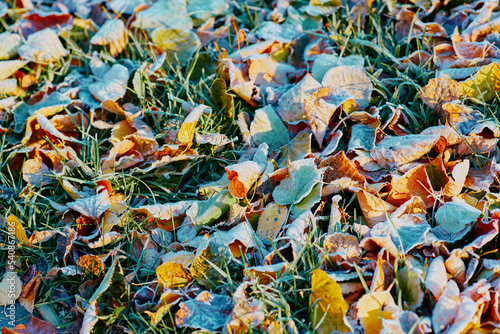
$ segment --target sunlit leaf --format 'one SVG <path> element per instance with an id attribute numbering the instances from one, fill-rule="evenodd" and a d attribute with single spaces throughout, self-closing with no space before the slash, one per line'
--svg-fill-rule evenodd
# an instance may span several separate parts
<path id="1" fill-rule="evenodd" d="M 273 191 L 273 198 L 278 205 L 282 205 L 297 204 L 311 192 L 315 184 L 321 180 L 321 172 L 316 167 L 313 159 L 302 159 L 304 160 L 293 161 L 288 167 L 289 176 L 280 183 Z"/>
<path id="2" fill-rule="evenodd" d="M 185 30 L 170 28 L 165 28 L 161 27 L 154 30 L 152 34 L 152 38 L 154 45 L 165 51 L 168 60 L 172 62 L 178 59 L 182 63 L 186 63 L 201 45 L 201 43 L 198 37 L 194 32 Z"/>
<path id="3" fill-rule="evenodd" d="M 328 274 L 319 268 L 312 273 L 311 282 L 311 286 L 310 307 L 315 306 L 315 309 L 311 311 L 311 319 L 312 325 L 316 327 L 319 333 L 330 333 L 334 331 L 338 331 L 344 333 L 351 331 L 351 328 L 347 325 L 345 317 L 349 306 L 349 304 L 344 300 L 341 289 L 338 283 L 327 275 Z"/>

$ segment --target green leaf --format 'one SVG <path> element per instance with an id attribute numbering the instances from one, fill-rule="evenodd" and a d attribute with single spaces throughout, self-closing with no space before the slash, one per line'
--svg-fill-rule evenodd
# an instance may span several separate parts
<path id="1" fill-rule="evenodd" d="M 300 216 L 303 213 L 310 210 L 313 206 L 321 200 L 322 184 L 323 183 L 317 183 L 313 188 L 311 192 L 297 204 L 292 207 L 292 214 L 296 217 Z"/>
<path id="2" fill-rule="evenodd" d="M 321 171 L 317 169 L 313 159 L 305 159 L 297 161 L 291 163 L 288 168 L 289 175 L 273 190 L 273 198 L 278 205 L 285 205 L 296 204 L 300 202 L 311 192 L 313 188 L 321 179 Z"/>
<path id="3" fill-rule="evenodd" d="M 468 204 L 465 200 L 457 198 L 453 198 L 451 202 L 446 203 L 440 207 L 437 211 L 435 215 L 435 219 L 438 225 L 445 231 L 449 233 L 456 233 L 463 230 L 470 224 L 476 220 L 481 214 L 481 211 Z"/>
<path id="4" fill-rule="evenodd" d="M 254 119 L 250 126 L 250 130 L 252 138 L 256 145 L 260 145 L 264 143 L 268 144 L 269 148 L 273 150 L 288 143 L 289 141 L 289 135 L 287 127 L 283 123 L 274 110 L 269 104 L 263 108 L 256 110 Z"/>
<path id="5" fill-rule="evenodd" d="M 186 215 L 191 218 L 192 221 L 197 228 L 200 229 L 204 226 L 209 225 L 213 223 L 225 213 L 227 212 L 232 204 L 236 204 L 238 200 L 232 196 L 227 189 L 218 193 L 214 196 L 206 200 L 202 201 L 197 201 L 192 204 L 190 208 L 186 211 Z"/>
<path id="6" fill-rule="evenodd" d="M 204 237 L 199 245 L 190 269 L 191 275 L 199 284 L 210 288 L 214 288 L 222 282 L 225 275 L 224 270 L 231 256 L 229 249 L 219 238 L 210 238 Z"/>
<path id="7" fill-rule="evenodd" d="M 215 103 L 220 107 L 225 110 L 229 118 L 233 116 L 232 112 L 233 108 L 233 96 L 227 93 L 227 89 L 226 82 L 223 78 L 218 78 L 213 81 L 211 88 L 212 97 Z"/>
<path id="8" fill-rule="evenodd" d="M 166 52 L 167 58 L 170 62 L 174 62 L 177 59 L 183 64 L 187 62 L 201 45 L 201 43 L 197 35 L 193 32 L 194 31 L 160 27 L 153 31 L 152 36 L 153 44 Z"/>

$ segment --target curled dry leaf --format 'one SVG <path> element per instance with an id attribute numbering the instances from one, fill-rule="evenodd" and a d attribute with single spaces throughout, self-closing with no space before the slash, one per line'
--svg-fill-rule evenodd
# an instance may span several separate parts
<path id="1" fill-rule="evenodd" d="M 230 181 L 229 184 L 229 191 L 234 198 L 243 199 L 247 197 L 248 192 L 250 189 L 258 179 L 265 169 L 265 165 L 252 161 L 247 161 L 229 166 L 226 169 L 227 176 Z"/>

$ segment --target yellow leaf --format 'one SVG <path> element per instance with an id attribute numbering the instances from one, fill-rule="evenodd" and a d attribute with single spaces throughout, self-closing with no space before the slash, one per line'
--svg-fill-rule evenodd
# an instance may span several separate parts
<path id="1" fill-rule="evenodd" d="M 316 304 L 316 309 L 312 311 L 311 319 L 314 329 L 317 326 L 318 333 L 330 333 L 334 331 L 347 332 L 351 331 L 351 330 L 345 321 L 345 316 L 348 310 L 349 306 L 343 297 L 341 287 L 334 279 L 330 278 L 326 272 L 320 269 L 318 269 L 313 272 L 311 279 L 312 289 L 310 300 L 310 306 Z"/>
<path id="2" fill-rule="evenodd" d="M 476 75 L 472 78 L 465 81 L 461 83 L 464 93 L 470 97 L 486 101 L 492 100 L 500 90 L 500 66 L 495 61 L 489 65 L 482 67 Z"/>
<path id="3" fill-rule="evenodd" d="M 366 334 L 379 334 L 382 328 L 382 319 L 393 319 L 392 314 L 398 311 L 398 309 L 391 295 L 388 291 L 382 291 L 378 292 L 373 292 L 365 295 L 357 302 L 357 314 L 360 319 Z"/>
<path id="4" fill-rule="evenodd" d="M 158 278 L 159 283 L 162 284 L 165 288 L 178 287 L 183 287 L 190 282 L 190 278 L 187 273 L 183 268 L 181 264 L 171 262 L 167 262 L 158 267 L 156 271 Z"/>
<path id="5" fill-rule="evenodd" d="M 287 210 L 286 206 L 280 206 L 273 202 L 266 206 L 259 219 L 256 235 L 264 242 L 267 243 L 274 240 L 278 234 L 283 224 L 287 218 Z"/>
<path id="6" fill-rule="evenodd" d="M 22 225 L 16 216 L 12 215 L 10 215 L 7 219 L 7 224 L 9 228 L 14 227 L 15 231 L 15 236 L 17 240 L 26 245 L 29 245 L 28 239 L 25 231 Z"/>
<path id="7" fill-rule="evenodd" d="M 205 112 L 209 112 L 210 108 L 204 105 L 199 105 L 191 111 L 182 124 L 180 129 L 178 133 L 178 138 L 181 143 L 191 143 L 193 139 L 195 131 L 196 126 L 201 116 Z"/>

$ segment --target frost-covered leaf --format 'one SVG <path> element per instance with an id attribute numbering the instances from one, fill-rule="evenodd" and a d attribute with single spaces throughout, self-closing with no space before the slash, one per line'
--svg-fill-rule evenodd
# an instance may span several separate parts
<path id="1" fill-rule="evenodd" d="M 436 211 L 435 218 L 437 223 L 444 231 L 451 233 L 456 233 L 464 230 L 467 226 L 475 221 L 482 213 L 481 211 L 470 205 L 465 200 L 454 197 L 452 201 L 444 204 Z"/>
<path id="2" fill-rule="evenodd" d="M 176 29 L 192 29 L 192 21 L 187 12 L 186 0 L 159 0 L 147 9 L 141 11 L 136 14 L 136 20 L 132 22 L 132 27 L 143 29 L 149 29 L 161 27 L 166 27 Z"/>
<path id="3" fill-rule="evenodd" d="M 186 214 L 191 220 L 198 229 L 201 229 L 203 226 L 211 224 L 223 214 L 229 211 L 230 205 L 237 203 L 237 199 L 230 194 L 228 190 L 223 190 L 209 199 L 202 201 L 195 201 L 191 206 L 186 212 Z"/>
<path id="4" fill-rule="evenodd" d="M 173 262 L 168 262 L 159 266 L 156 270 L 157 275 L 159 284 L 161 284 L 167 288 L 180 288 L 184 286 L 190 282 L 190 277 L 181 264 Z"/>
<path id="5" fill-rule="evenodd" d="M 227 296 L 213 294 L 208 291 L 203 291 L 194 299 L 179 303 L 180 309 L 176 313 L 175 321 L 177 326 L 182 327 L 189 327 L 195 329 L 200 329 L 210 331 L 218 331 L 226 322 L 228 317 L 232 310 L 233 306 L 232 299 Z"/>
<path id="6" fill-rule="evenodd" d="M 373 88 L 371 81 L 364 72 L 362 68 L 357 66 L 339 66 L 333 68 L 326 72 L 322 80 L 322 86 L 332 86 L 342 88 L 351 94 L 359 105 L 362 108 L 366 107 L 370 101 Z"/>
<path id="7" fill-rule="evenodd" d="M 258 145 L 266 143 L 269 147 L 272 150 L 288 143 L 289 141 L 289 135 L 288 130 L 274 110 L 269 104 L 263 108 L 256 110 L 254 119 L 250 126 L 250 131 L 252 136 L 252 140 Z"/>
<path id="8" fill-rule="evenodd" d="M 7 61 L 0 61 L 0 80 L 3 80 L 9 77 L 25 65 L 27 64 L 27 61 L 19 60 L 9 60 Z"/>
<path id="9" fill-rule="evenodd" d="M 277 236 L 287 218 L 287 210 L 285 206 L 280 206 L 273 202 L 267 205 L 259 218 L 256 234 L 264 243 L 268 244 L 273 241 Z"/>
<path id="10" fill-rule="evenodd" d="M 318 81 L 322 81 L 325 75 L 331 68 L 341 66 L 349 66 L 364 67 L 364 60 L 361 56 L 353 55 L 348 56 L 344 57 L 340 57 L 334 54 L 321 54 L 314 60 L 311 72 L 312 76 Z"/>
<path id="11" fill-rule="evenodd" d="M 203 1 L 205 0 L 189 0 L 187 7 L 187 12 L 195 19 L 206 21 L 211 17 L 221 14 L 228 8 L 228 4 L 223 0 Z"/>
<path id="12" fill-rule="evenodd" d="M 428 153 L 436 144 L 439 141 L 440 137 L 436 135 L 409 135 L 405 136 L 386 137 L 377 144 L 371 154 L 374 160 L 382 166 L 388 168 L 393 168 L 416 160 Z"/>
<path id="13" fill-rule="evenodd" d="M 110 202 L 108 193 L 105 191 L 99 194 L 91 196 L 85 198 L 77 199 L 73 202 L 67 203 L 67 206 L 87 217 L 93 218 L 97 220 L 105 211 L 111 207 L 111 202 Z"/>
<path id="14" fill-rule="evenodd" d="M 33 61 L 46 62 L 58 61 L 69 54 L 69 51 L 65 49 L 55 31 L 49 28 L 47 28 L 28 36 L 26 44 L 19 47 L 18 52 L 22 59 Z"/>
<path id="15" fill-rule="evenodd" d="M 310 74 L 306 74 L 302 80 L 281 96 L 278 102 L 278 113 L 283 121 L 289 124 L 295 124 L 306 121 L 306 116 L 304 112 L 304 102 L 306 98 L 312 98 L 312 93 L 321 87 L 321 84 L 313 78 Z"/>
<path id="16" fill-rule="evenodd" d="M 0 60 L 7 60 L 14 56 L 17 52 L 18 48 L 22 45 L 22 43 L 20 35 L 6 31 L 0 34 L 0 40 L 3 42 L 0 46 Z"/>
<path id="17" fill-rule="evenodd" d="M 313 159 L 302 159 L 304 160 L 293 161 L 288 167 L 288 177 L 282 181 L 273 191 L 273 198 L 278 205 L 284 205 L 297 204 L 307 196 L 312 190 L 315 184 L 321 181 L 321 171 L 316 168 Z"/>
<path id="18" fill-rule="evenodd" d="M 426 105 L 433 109 L 439 108 L 443 104 L 449 102 L 459 99 L 462 95 L 462 88 L 459 83 L 449 77 L 449 75 L 445 75 L 435 79 L 430 79 L 428 84 L 422 88 L 422 92 L 418 95 L 423 101 Z"/>
<path id="19" fill-rule="evenodd" d="M 288 24 L 279 24 L 269 21 L 265 21 L 259 28 L 255 33 L 259 38 L 266 40 L 274 40 L 281 43 L 290 43 L 295 36 L 298 32 L 296 27 L 292 25 Z"/>
<path id="20" fill-rule="evenodd" d="M 321 147 L 330 121 L 336 110 L 346 101 L 353 99 L 353 96 L 344 89 L 336 87 L 323 87 L 325 88 L 320 88 L 312 92 L 312 96 L 304 98 L 303 110 L 307 120 L 317 141 Z"/>
<path id="21" fill-rule="evenodd" d="M 104 102 L 110 100 L 115 101 L 123 97 L 127 91 L 127 85 L 129 77 L 129 73 L 128 69 L 124 66 L 119 64 L 114 64 L 99 80 L 98 82 L 91 84 L 88 88 L 91 94 L 99 101 Z"/>
<path id="22" fill-rule="evenodd" d="M 127 42 L 128 34 L 123 21 L 118 19 L 119 20 L 109 20 L 104 23 L 96 34 L 91 38 L 90 43 L 96 45 L 110 45 L 110 52 L 113 57 L 116 57 L 125 47 Z"/>
<path id="23" fill-rule="evenodd" d="M 163 50 L 167 54 L 167 59 L 171 62 L 178 60 L 183 64 L 187 62 L 201 45 L 199 38 L 194 32 L 187 30 L 159 27 L 154 30 L 152 34 L 152 38 L 154 45 Z"/>
<path id="24" fill-rule="evenodd" d="M 492 100 L 497 95 L 500 90 L 500 65 L 496 62 L 494 62 L 489 65 L 483 67 L 471 78 L 461 83 L 464 93 L 468 96 L 477 99 L 481 100 L 488 101 Z"/>

